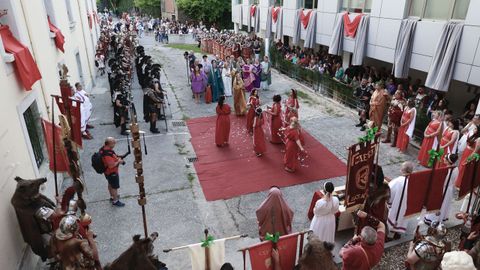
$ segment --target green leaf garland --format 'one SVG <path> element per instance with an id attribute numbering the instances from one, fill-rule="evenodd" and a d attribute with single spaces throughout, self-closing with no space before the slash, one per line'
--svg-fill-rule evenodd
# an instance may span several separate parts
<path id="1" fill-rule="evenodd" d="M 359 142 L 369 142 L 374 140 L 375 138 L 375 136 L 378 131 L 378 127 L 374 127 L 370 129 L 367 129 L 366 131 L 366 135 L 358 138 Z"/>
<path id="2" fill-rule="evenodd" d="M 438 161 L 442 157 L 444 153 L 444 149 L 441 149 L 437 152 L 436 150 L 432 149 L 428 151 L 429 157 L 430 155 L 427 166 L 430 167 L 432 167 L 436 159 Z"/>
<path id="3" fill-rule="evenodd" d="M 201 240 L 201 247 L 209 247 L 213 244 L 214 238 L 214 237 L 209 235 L 205 240 Z"/>
<path id="4" fill-rule="evenodd" d="M 280 235 L 280 233 L 278 232 L 274 233 L 276 234 L 271 234 L 267 232 L 265 238 L 265 240 L 270 241 L 274 243 L 277 243 L 279 239 Z"/>

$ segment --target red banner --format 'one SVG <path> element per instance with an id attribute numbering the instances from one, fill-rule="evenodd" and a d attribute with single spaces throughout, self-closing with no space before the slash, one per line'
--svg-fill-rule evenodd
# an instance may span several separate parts
<path id="1" fill-rule="evenodd" d="M 276 22 L 278 18 L 279 10 L 280 12 L 281 7 L 272 7 L 272 18 L 274 23 L 276 23 Z"/>
<path id="2" fill-rule="evenodd" d="M 89 28 L 92 29 L 92 17 L 90 13 L 87 13 L 88 20 Z"/>
<path id="3" fill-rule="evenodd" d="M 345 36 L 355 38 L 356 32 L 361 19 L 363 15 L 360 15 L 362 14 L 356 16 L 353 21 L 350 21 L 349 14 L 350 13 L 344 13 L 343 17 L 344 23 L 344 30 Z"/>
<path id="4" fill-rule="evenodd" d="M 93 14 L 94 20 L 96 25 L 97 24 L 98 26 L 98 22 L 99 20 L 98 15 L 96 11 L 94 11 Z"/>
<path id="5" fill-rule="evenodd" d="M 280 264 L 283 269 L 293 269 L 295 265 L 296 259 L 297 246 L 298 236 L 304 237 L 302 233 L 295 233 L 288 235 L 282 236 L 277 243 L 277 249 L 279 253 L 280 260 Z M 273 270 L 273 262 L 271 256 L 273 245 L 272 241 L 265 241 L 253 246 L 248 248 L 251 266 L 251 269 L 260 270 Z"/>
<path id="6" fill-rule="evenodd" d="M 55 96 L 55 99 L 60 111 L 63 115 L 67 116 L 67 120 L 70 121 L 67 115 L 67 108 L 69 108 L 71 119 L 70 127 L 71 129 L 71 139 L 81 148 L 83 147 L 81 127 L 81 102 L 70 98 L 65 99 L 61 97 Z M 65 105 L 65 101 L 67 102 Z"/>
<path id="7" fill-rule="evenodd" d="M 347 176 L 345 190 L 345 207 L 349 208 L 356 205 L 363 204 L 367 196 L 370 176 L 373 167 L 377 143 L 359 143 L 351 146 L 349 149 L 349 155 L 347 167 Z"/>
<path id="8" fill-rule="evenodd" d="M 478 171 L 480 167 L 480 161 L 477 161 L 473 160 L 465 165 L 463 172 L 461 171 L 458 176 L 461 182 L 460 183 L 458 198 L 462 198 L 475 189 L 479 186 L 480 182 L 480 172 L 478 172 Z M 477 168 L 476 179 L 472 182 L 474 176 L 475 168 L 477 166 Z M 479 164 L 478 165 L 475 166 L 475 164 Z"/>
<path id="9" fill-rule="evenodd" d="M 303 10 L 301 12 L 300 19 L 304 28 L 305 29 L 306 29 L 309 23 L 310 15 L 311 17 L 312 10 L 307 11 L 306 15 Z"/>
<path id="10" fill-rule="evenodd" d="M 49 158 L 50 162 L 49 167 L 51 171 L 54 171 L 54 154 L 53 139 L 55 139 L 55 148 L 56 172 L 69 172 L 69 162 L 67 156 L 66 150 L 63 146 L 63 143 L 61 135 L 61 128 L 55 124 L 54 129 L 54 134 L 52 131 L 52 123 L 42 119 L 42 124 L 44 135 L 45 142 L 47 146 Z"/>
<path id="11" fill-rule="evenodd" d="M 256 9 L 256 5 L 252 5 L 250 8 L 250 15 L 251 17 L 255 16 Z"/>
<path id="12" fill-rule="evenodd" d="M 437 210 L 441 207 L 443 196 L 444 183 L 448 173 L 448 166 L 447 168 L 435 169 L 432 175 L 432 170 L 425 170 L 413 173 L 409 176 L 407 190 L 407 199 L 406 197 L 407 207 L 405 214 L 405 216 L 413 215 L 421 212 L 424 207 L 429 211 Z"/>

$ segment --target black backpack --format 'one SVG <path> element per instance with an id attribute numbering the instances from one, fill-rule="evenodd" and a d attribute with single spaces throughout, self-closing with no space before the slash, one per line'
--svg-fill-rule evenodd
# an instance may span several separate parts
<path id="1" fill-rule="evenodd" d="M 106 170 L 106 168 L 103 161 L 103 157 L 106 156 L 110 156 L 113 154 L 111 150 L 105 150 L 102 148 L 97 152 L 96 152 L 92 155 L 91 160 L 92 166 L 94 169 L 98 174 L 103 174 Z"/>

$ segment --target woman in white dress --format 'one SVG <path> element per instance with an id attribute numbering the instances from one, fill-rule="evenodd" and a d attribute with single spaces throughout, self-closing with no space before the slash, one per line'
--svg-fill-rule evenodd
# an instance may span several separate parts
<path id="1" fill-rule="evenodd" d="M 317 237 L 322 241 L 330 242 L 331 243 L 335 243 L 335 230 L 336 226 L 335 215 L 339 208 L 339 201 L 337 197 L 332 196 L 332 192 L 334 191 L 334 185 L 330 182 L 326 182 L 324 185 L 325 196 L 317 201 L 314 208 L 314 216 L 311 223 L 310 228 Z"/>
<path id="2" fill-rule="evenodd" d="M 230 64 L 229 58 L 227 55 L 227 59 L 223 68 L 222 73 L 222 77 L 224 88 L 224 92 L 225 96 L 229 97 L 232 96 L 232 79 L 231 74 L 232 68 Z"/>

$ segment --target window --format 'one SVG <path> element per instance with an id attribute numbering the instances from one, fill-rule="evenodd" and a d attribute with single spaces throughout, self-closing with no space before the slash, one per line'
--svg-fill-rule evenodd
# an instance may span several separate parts
<path id="1" fill-rule="evenodd" d="M 259 5 L 259 0 L 253 0 L 252 3 L 252 5 Z"/>
<path id="2" fill-rule="evenodd" d="M 283 6 L 283 0 L 276 0 L 272 1 L 274 6 L 276 7 Z"/>
<path id="3" fill-rule="evenodd" d="M 40 114 L 39 114 L 36 102 L 33 102 L 27 110 L 23 114 L 29 137 L 35 159 L 37 167 L 39 168 L 44 160 L 43 147 L 43 142 L 42 130 L 40 122 Z"/>
<path id="4" fill-rule="evenodd" d="M 372 5 L 372 1 L 374 0 L 342 0 L 342 2 L 341 11 L 345 11 L 355 13 L 370 13 L 371 11 Z"/>
<path id="5" fill-rule="evenodd" d="M 460 20 L 464 20 L 466 16 L 470 2 L 470 0 L 411 0 L 409 15 L 413 17 L 438 20 L 448 20 L 453 19 Z"/>
<path id="6" fill-rule="evenodd" d="M 315 9 L 316 7 L 316 1 L 318 0 L 303 0 L 303 8 L 306 9 Z"/>

